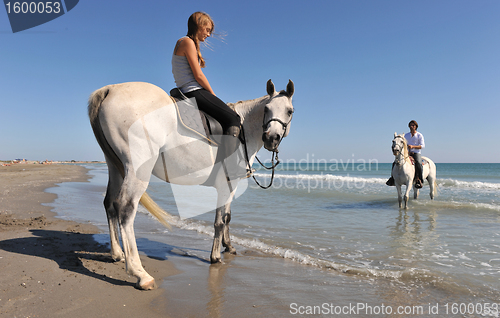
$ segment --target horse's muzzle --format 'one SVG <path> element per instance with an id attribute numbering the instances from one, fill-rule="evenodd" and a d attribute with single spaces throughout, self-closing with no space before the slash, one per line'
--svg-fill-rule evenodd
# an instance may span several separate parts
<path id="1" fill-rule="evenodd" d="M 262 139 L 264 143 L 264 148 L 269 151 L 276 151 L 280 143 L 281 137 L 279 134 L 269 134 L 269 132 L 264 132 L 262 136 Z"/>

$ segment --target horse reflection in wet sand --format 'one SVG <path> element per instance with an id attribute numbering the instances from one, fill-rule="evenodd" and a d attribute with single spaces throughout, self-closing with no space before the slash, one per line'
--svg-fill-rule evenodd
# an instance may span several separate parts
<path id="1" fill-rule="evenodd" d="M 235 194 L 239 179 L 228 180 L 220 164 L 215 162 L 217 146 L 205 140 L 179 123 L 175 105 L 171 97 L 159 87 L 139 81 L 106 86 L 97 90 L 90 96 L 88 108 L 90 121 L 96 138 L 105 156 L 108 168 L 109 178 L 104 204 L 107 215 L 111 242 L 111 256 L 116 261 L 125 260 L 127 271 L 138 278 L 137 288 L 148 290 L 156 287 L 154 278 L 145 271 L 141 263 L 136 243 L 133 225 L 139 201 L 156 217 L 166 225 L 169 215 L 158 207 L 145 192 L 148 186 L 151 174 L 170 183 L 185 185 L 206 185 L 216 188 L 218 196 L 214 226 L 215 230 L 213 244 L 210 259 L 211 263 L 221 262 L 221 243 L 225 248 L 225 252 L 236 253 L 230 242 L 229 225 L 231 218 L 230 204 Z M 289 81 L 286 90 L 277 93 L 270 79 L 267 83 L 267 95 L 253 100 L 243 101 L 229 105 L 240 115 L 248 154 L 248 166 L 251 167 L 257 152 L 263 146 L 270 151 L 276 151 L 282 139 L 288 135 L 293 112 L 292 99 L 294 92 L 293 82 Z M 122 239 L 123 251 L 119 242 L 119 232 Z M 237 155 L 243 150 L 239 149 L 232 155 Z"/>

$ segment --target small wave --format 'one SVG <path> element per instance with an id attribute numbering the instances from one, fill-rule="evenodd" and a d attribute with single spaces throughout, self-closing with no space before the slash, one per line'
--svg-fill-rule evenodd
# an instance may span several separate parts
<path id="1" fill-rule="evenodd" d="M 500 212 L 500 207 L 499 205 L 484 203 L 468 203 L 471 205 L 477 208 L 485 209 L 489 209 L 493 210 L 498 211 Z"/>
<path id="2" fill-rule="evenodd" d="M 492 183 L 476 181 L 463 181 L 452 179 L 438 179 L 437 182 L 438 186 L 447 187 L 470 188 L 477 189 L 500 190 L 500 183 Z"/>
<path id="3" fill-rule="evenodd" d="M 430 282 L 434 283 L 444 281 L 437 275 L 435 275 L 424 269 L 411 268 L 391 269 L 382 269 L 370 267 L 360 267 L 317 258 L 289 248 L 285 248 L 265 243 L 257 239 L 249 239 L 231 235 L 231 242 L 247 248 L 259 251 L 267 255 L 279 257 L 290 260 L 302 265 L 313 266 L 322 269 L 332 270 L 347 274 L 368 277 L 392 278 L 390 279 Z M 186 219 L 182 220 L 176 215 L 173 220 L 173 225 L 181 229 L 193 231 L 213 237 L 214 231 L 211 226 L 207 226 L 196 221 Z"/>
<path id="4" fill-rule="evenodd" d="M 416 200 L 412 202 L 415 205 L 430 206 L 438 208 L 450 209 L 461 210 L 490 210 L 500 212 L 500 204 L 489 203 L 469 202 L 462 202 L 450 200 L 451 201 L 441 201 L 437 199 L 432 201 L 420 201 Z"/>
<path id="5" fill-rule="evenodd" d="M 345 176 L 336 175 L 320 172 L 322 173 L 310 174 L 302 174 L 298 173 L 294 174 L 279 174 L 275 175 L 275 178 L 286 180 L 290 180 L 293 182 L 303 182 L 307 181 L 324 182 L 335 184 L 349 183 L 354 184 L 378 184 L 385 185 L 387 178 L 351 176 L 348 174 Z M 500 183 L 496 183 L 476 181 L 464 181 L 453 179 L 438 179 L 437 183 L 439 187 L 445 187 L 468 188 L 477 189 L 500 190 Z M 254 173 L 257 178 L 269 179 L 272 175 L 264 173 Z"/>
<path id="6" fill-rule="evenodd" d="M 384 184 L 388 179 L 377 178 L 373 178 L 355 177 L 347 175 L 348 176 L 341 176 L 329 174 L 319 173 L 321 174 L 300 174 L 283 174 L 275 175 L 275 178 L 286 180 L 294 180 L 300 182 L 305 180 L 312 181 L 324 181 L 332 183 L 340 183 L 363 184 L 369 183 L 376 184 Z M 262 178 L 269 179 L 271 174 L 258 173 L 253 174 L 258 178 Z"/>

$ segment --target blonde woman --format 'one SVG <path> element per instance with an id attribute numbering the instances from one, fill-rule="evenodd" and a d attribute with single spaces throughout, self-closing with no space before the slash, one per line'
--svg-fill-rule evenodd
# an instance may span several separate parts
<path id="1" fill-rule="evenodd" d="M 172 70 L 177 87 L 189 98 L 195 98 L 198 108 L 213 117 L 220 122 L 224 130 L 225 135 L 222 152 L 218 151 L 218 160 L 219 162 L 226 158 L 234 152 L 239 145 L 240 121 L 240 116 L 215 95 L 208 80 L 201 69 L 205 67 L 205 61 L 200 50 L 200 42 L 204 42 L 207 38 L 211 36 L 214 30 L 214 23 L 211 17 L 207 14 L 203 12 L 195 12 L 188 18 L 188 29 L 187 36 L 183 37 L 177 41 L 172 58 Z M 233 176 L 234 168 L 232 172 Z"/>

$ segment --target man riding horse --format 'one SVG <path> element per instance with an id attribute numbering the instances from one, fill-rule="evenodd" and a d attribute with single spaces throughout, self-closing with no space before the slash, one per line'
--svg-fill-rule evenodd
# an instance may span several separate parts
<path id="1" fill-rule="evenodd" d="M 411 120 L 408 125 L 410 132 L 405 134 L 405 138 L 407 142 L 408 146 L 409 154 L 414 159 L 415 167 L 415 188 L 422 188 L 423 184 L 423 178 L 422 174 L 423 170 L 422 164 L 421 151 L 425 146 L 424 137 L 420 132 L 417 132 L 418 124 L 415 120 Z M 391 178 L 385 183 L 389 186 L 395 186 L 393 175 L 392 177 L 392 168 L 391 171 Z M 394 162 L 393 165 L 394 168 Z"/>

